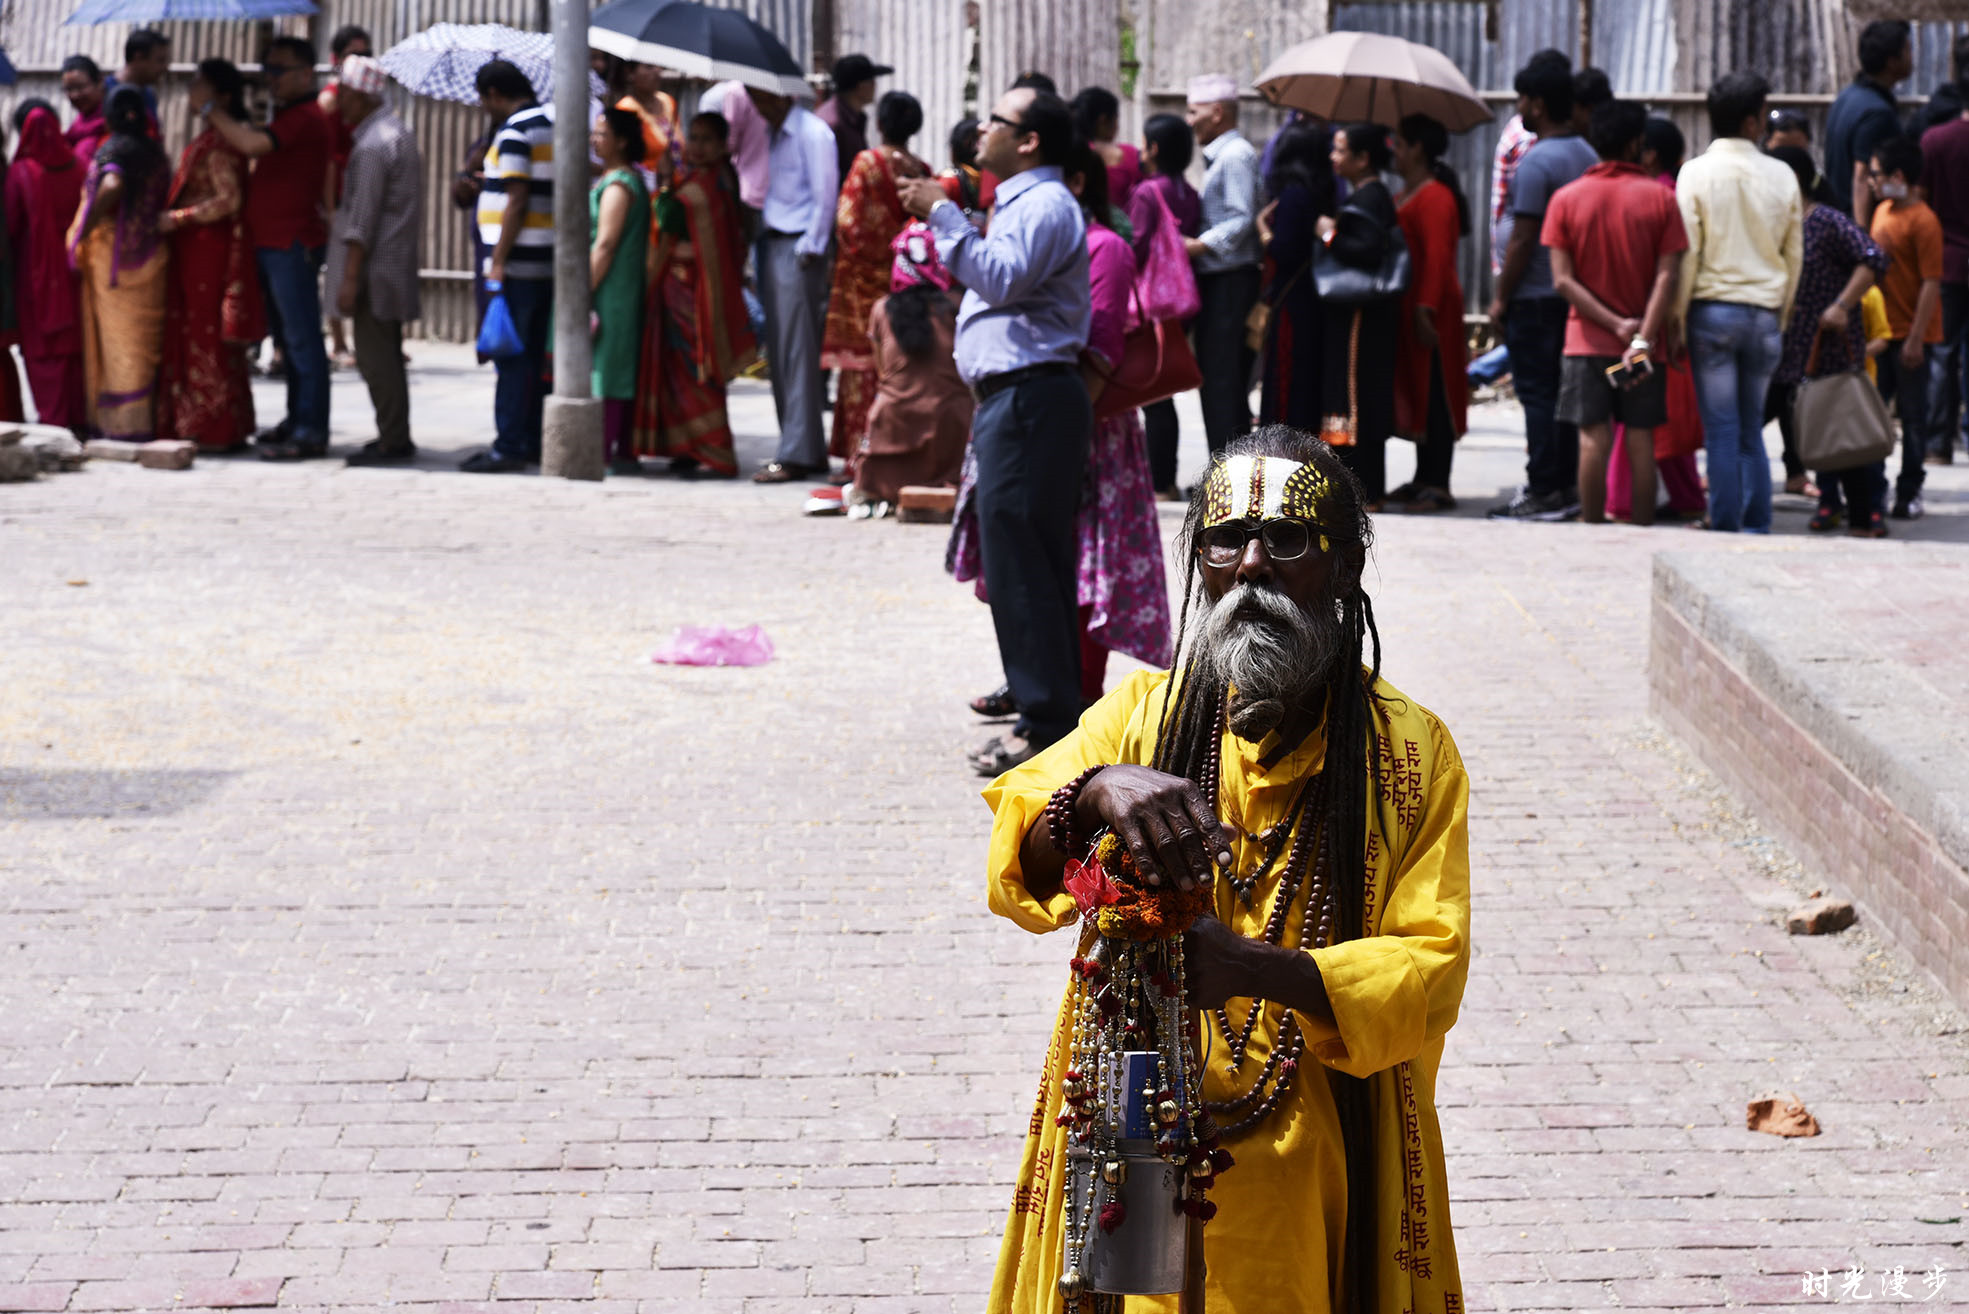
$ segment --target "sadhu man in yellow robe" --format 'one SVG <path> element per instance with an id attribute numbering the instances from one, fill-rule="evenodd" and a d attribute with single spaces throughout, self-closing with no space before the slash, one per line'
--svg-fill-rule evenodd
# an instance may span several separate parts
<path id="1" fill-rule="evenodd" d="M 1204 1262 L 1181 1305 L 1220 1314 L 1279 1314 L 1290 1311 L 1458 1314 L 1463 1309 L 1434 1091 L 1446 1034 L 1457 1018 L 1468 965 L 1467 777 L 1455 744 L 1437 717 L 1379 677 L 1380 643 L 1362 581 L 1371 529 L 1359 485 L 1323 440 L 1275 425 L 1233 443 L 1198 487 L 1182 530 L 1190 561 L 1175 673 L 1136 672 L 1085 714 L 1076 731 L 991 784 L 990 908 L 1035 933 L 1074 923 L 1076 901 L 1061 888 L 1067 849 L 1110 827 L 1152 882 L 1209 883 L 1215 909 L 1188 933 L 1185 950 L 1191 1004 L 1201 1010 L 1203 1093 L 1234 1162 L 1210 1188 L 1215 1215 L 1200 1231 Z M 1066 1129 L 1056 1124 L 1073 1019 L 1064 1006 L 1056 1023 L 994 1280 L 990 1314 L 1097 1313 L 1123 1302 L 1061 1291 Z M 1171 1297 L 1126 1297 L 1127 1314 L 1179 1308 Z M 1056 844 L 1054 816 L 1070 838 Z"/>

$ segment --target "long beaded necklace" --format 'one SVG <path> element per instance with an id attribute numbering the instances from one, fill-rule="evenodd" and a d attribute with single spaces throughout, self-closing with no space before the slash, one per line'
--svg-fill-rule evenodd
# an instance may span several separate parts
<path id="1" fill-rule="evenodd" d="M 1279 826 L 1294 837 L 1272 901 L 1262 937 L 1266 943 L 1281 946 L 1289 913 L 1310 873 L 1311 881 L 1300 922 L 1298 946 L 1303 950 L 1330 945 L 1336 918 L 1337 891 L 1331 876 L 1331 852 L 1324 826 L 1319 825 L 1327 782 L 1323 771 L 1305 783 Z M 1262 1068 L 1246 1091 L 1227 1100 L 1206 1102 L 1207 1111 L 1221 1123 L 1224 1137 L 1238 1136 L 1255 1128 L 1277 1109 L 1292 1086 L 1304 1049 L 1304 1035 L 1292 1010 L 1280 1006 L 1277 1038 Z M 1267 1000 L 1253 999 L 1243 1027 L 1234 1032 L 1226 1009 L 1220 1005 L 1213 1013 L 1228 1046 L 1227 1076 L 1237 1076 L 1260 1018 L 1273 1006 Z M 1212 812 L 1219 813 L 1222 788 L 1221 748 L 1226 716 L 1220 708 L 1204 771 L 1209 790 L 1207 802 Z M 1253 889 L 1277 861 L 1274 850 L 1247 879 Z M 1251 897 L 1234 876 L 1231 883 L 1247 906 Z"/>

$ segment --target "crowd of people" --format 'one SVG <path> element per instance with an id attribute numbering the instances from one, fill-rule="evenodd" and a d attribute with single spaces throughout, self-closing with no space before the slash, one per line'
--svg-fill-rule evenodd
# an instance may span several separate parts
<path id="1" fill-rule="evenodd" d="M 1914 68 L 1910 25 L 1885 19 L 1866 25 L 1858 42 L 1860 72 L 1829 108 L 1821 169 L 1805 114 L 1769 108 L 1770 87 L 1757 73 L 1718 78 L 1706 95 L 1712 145 L 1684 165 L 1685 140 L 1673 124 L 1613 98 L 1604 76 L 1547 50 L 1517 74 L 1518 112 L 1498 145 L 1493 213 L 1496 274 L 1492 307 L 1526 417 L 1527 484 L 1493 516 L 1538 520 L 1625 518 L 1699 520 L 1715 531 L 1769 532 L 1775 491 L 1763 430 L 1775 420 L 1782 438 L 1785 492 L 1817 498 L 1810 529 L 1884 538 L 1890 521 L 1920 518 L 1925 463 L 1952 461 L 1964 395 L 1963 329 L 1969 321 L 1969 122 L 1963 111 L 1969 40 L 1956 44 L 1956 82 L 1905 117 L 1892 91 Z M 1884 459 L 1810 472 L 1801 398 L 1813 382 L 1863 369 L 1898 416 L 1900 457 L 1891 483 Z"/>
<path id="2" fill-rule="evenodd" d="M 409 448 L 409 398 L 402 347 L 402 324 L 418 317 L 422 176 L 417 143 L 384 101 L 387 81 L 361 28 L 344 28 L 334 39 L 339 74 L 327 89 L 316 89 L 316 48 L 302 37 L 276 37 L 264 57 L 261 76 L 275 113 L 260 124 L 246 107 L 247 77 L 233 62 L 215 58 L 199 62 L 187 90 L 194 131 L 173 165 L 161 141 L 155 87 L 171 64 L 169 38 L 142 28 L 129 35 L 121 73 L 107 76 L 85 55 L 64 61 L 60 84 L 75 116 L 65 130 L 52 103 L 31 97 L 11 117 L 17 144 L 4 184 L 13 324 L 37 416 L 85 436 L 140 441 L 183 438 L 212 453 L 240 451 L 255 443 L 266 460 L 297 460 L 327 453 L 330 363 L 322 335 L 321 270 L 326 261 L 338 339 L 345 320 L 353 327 L 355 358 L 375 401 L 381 437 L 350 460 L 360 463 Z M 271 336 L 287 383 L 286 416 L 257 434 L 250 382 L 252 353 Z M 17 419 L 24 413 L 18 378 L 0 370 L 0 414 Z"/>

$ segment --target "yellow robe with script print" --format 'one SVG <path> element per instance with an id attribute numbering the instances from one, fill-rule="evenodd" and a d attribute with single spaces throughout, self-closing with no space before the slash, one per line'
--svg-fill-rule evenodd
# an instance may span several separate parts
<path id="1" fill-rule="evenodd" d="M 1468 966 L 1467 777 L 1455 745 L 1436 717 L 1382 682 L 1381 806 L 1389 843 L 1383 848 L 1371 814 L 1366 818 L 1370 875 L 1365 938 L 1313 951 L 1333 1007 L 1333 1025 L 1300 1017 L 1309 1060 L 1370 1081 L 1377 1183 L 1375 1306 L 1383 1314 L 1462 1314 L 1463 1300 L 1448 1216 L 1448 1190 L 1433 1092 L 1445 1035 L 1456 1019 Z M 1321 1068 L 1305 1061 L 1285 1102 L 1262 1124 L 1227 1145 L 1236 1161 L 1211 1190 L 1220 1212 L 1204 1229 L 1209 1314 L 1280 1314 L 1334 1309 L 1348 1210 L 1343 1142 L 1333 1099 Z M 990 850 L 989 901 L 992 910 L 1037 933 L 1075 921 L 1071 895 L 1035 900 L 1022 881 L 1019 844 L 1055 789 L 1094 764 L 1149 763 L 1168 685 L 1166 673 L 1137 672 L 1084 715 L 1078 730 L 996 781 L 984 793 L 996 813 Z M 1060 1310 L 1065 1130 L 1055 1125 L 1070 1018 L 1064 1008 L 1055 1023 L 988 1305 L 989 1314 L 1052 1314 Z M 1323 767 L 1325 741 L 1318 733 L 1266 771 L 1259 763 L 1276 738 L 1253 745 L 1227 733 L 1222 746 L 1221 817 L 1241 832 L 1233 844 L 1238 871 L 1250 870 L 1263 857 L 1251 835 L 1282 820 L 1302 782 Z M 1215 1102 L 1240 1093 L 1263 1066 L 1277 1035 L 1278 1006 L 1272 1005 L 1253 1037 L 1234 1085 L 1227 1072 L 1228 1045 L 1212 1015 L 1205 1015 L 1205 1096 Z M 1216 882 L 1216 914 L 1241 935 L 1260 936 L 1278 878 L 1273 874 L 1244 907 L 1226 880 Z M 1176 1298 L 1128 1298 L 1127 1314 L 1175 1310 Z M 1241 1028 L 1251 1001 L 1230 1001 L 1231 1026 Z M 1287 917 L 1287 945 L 1296 944 L 1300 910 Z M 1061 941 L 1061 973 L 1074 949 Z"/>

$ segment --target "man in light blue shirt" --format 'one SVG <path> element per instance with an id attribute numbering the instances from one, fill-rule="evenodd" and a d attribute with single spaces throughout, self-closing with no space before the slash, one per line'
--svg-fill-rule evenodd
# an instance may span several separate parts
<path id="1" fill-rule="evenodd" d="M 1081 711 L 1075 517 L 1092 429 L 1091 402 L 1077 369 L 1092 319 L 1086 229 L 1079 203 L 1062 181 L 1060 166 L 1074 142 L 1069 110 L 1056 95 L 1021 87 L 1005 94 L 980 129 L 978 163 L 1000 179 L 988 236 L 978 231 L 933 179 L 910 180 L 900 185 L 904 206 L 932 226 L 941 262 L 967 290 L 959 312 L 955 349 L 958 371 L 979 398 L 971 437 L 977 472 L 974 496 L 985 582 L 1006 680 L 1021 715 L 1013 731 L 971 754 L 973 767 L 992 777 L 1026 760 L 1073 728 Z"/>
<path id="2" fill-rule="evenodd" d="M 781 434 L 776 457 L 753 476 L 756 483 L 782 483 L 826 472 L 829 463 L 822 419 L 823 379 L 819 361 L 831 275 L 829 252 L 839 183 L 833 132 L 817 116 L 788 97 L 748 88 L 747 93 L 769 129 L 768 176 L 756 253 L 759 290 L 766 317 L 766 342 L 772 387 Z"/>
<path id="3" fill-rule="evenodd" d="M 1185 242 L 1195 271 L 1200 303 L 1192 332 L 1201 379 L 1199 394 L 1209 451 L 1215 453 L 1252 427 L 1248 390 L 1256 361 L 1244 326 L 1260 293 L 1262 248 L 1255 224 L 1260 202 L 1259 153 L 1238 129 L 1238 87 L 1232 76 L 1217 74 L 1194 78 L 1188 86 L 1188 117 L 1207 167 L 1201 198 L 1203 231 Z"/>

